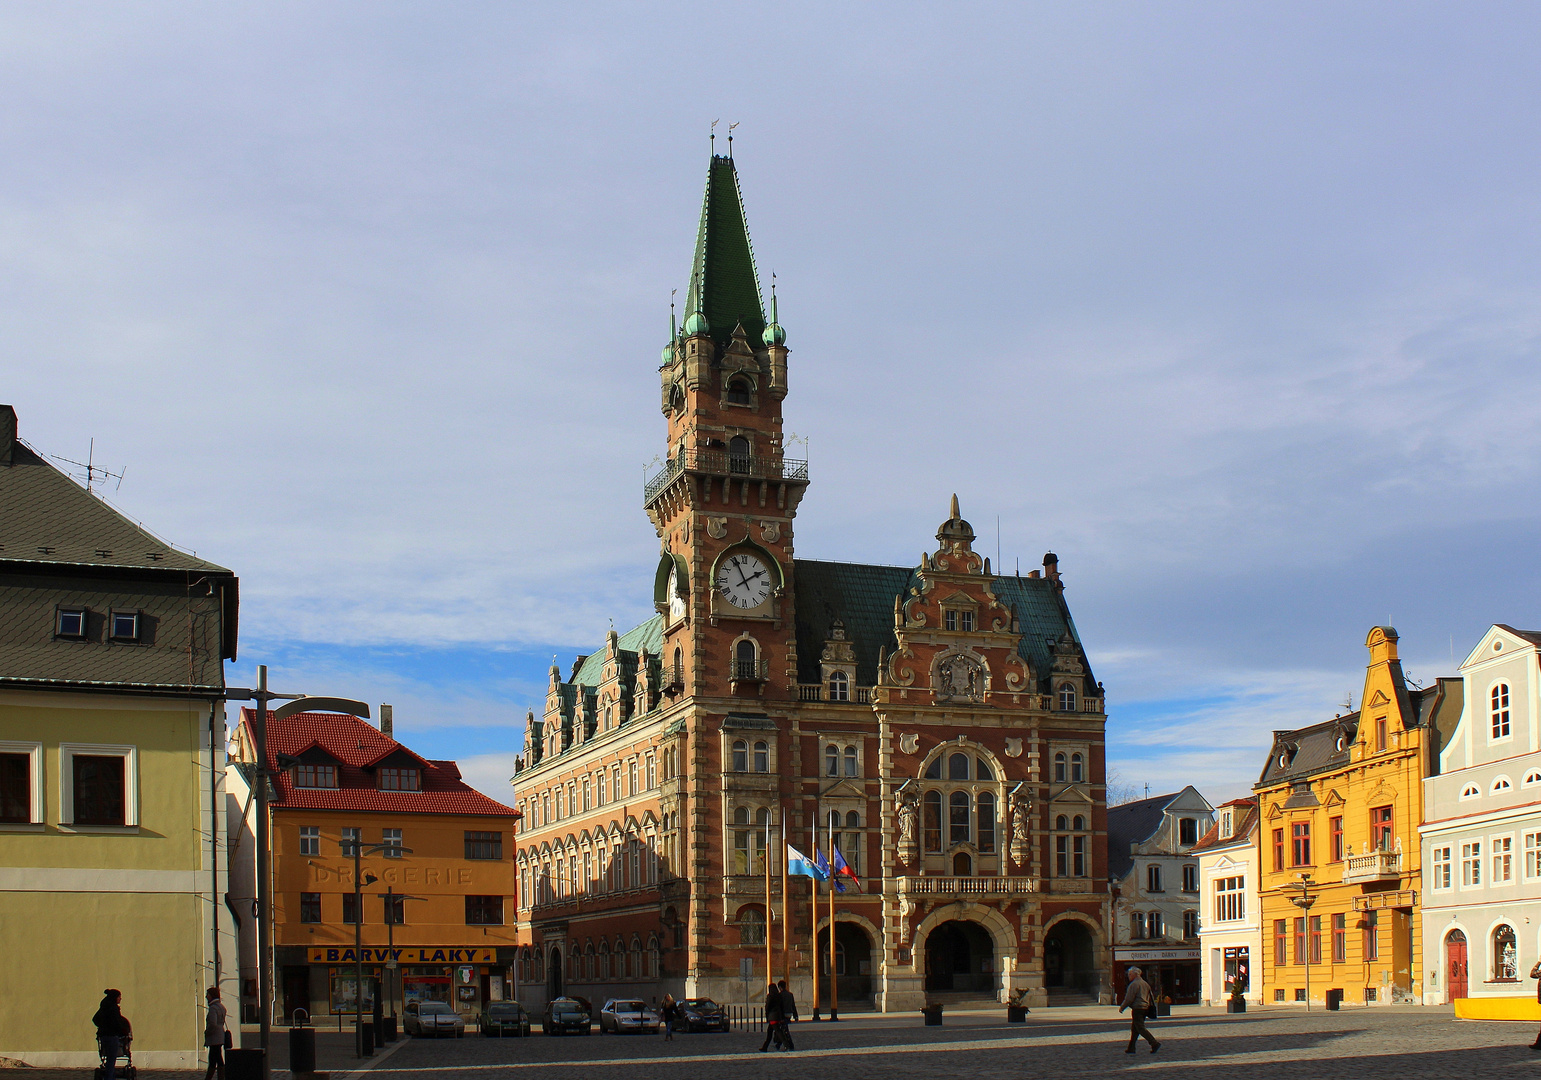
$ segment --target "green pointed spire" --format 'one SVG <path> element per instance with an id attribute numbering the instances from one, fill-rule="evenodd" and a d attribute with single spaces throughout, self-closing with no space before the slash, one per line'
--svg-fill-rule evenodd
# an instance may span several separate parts
<path id="1" fill-rule="evenodd" d="M 736 326 L 742 324 L 750 344 L 761 342 L 766 326 L 763 303 L 733 158 L 714 155 L 711 160 L 685 308 L 685 333 L 699 332 L 702 321 L 710 334 L 722 345 L 730 341 Z"/>

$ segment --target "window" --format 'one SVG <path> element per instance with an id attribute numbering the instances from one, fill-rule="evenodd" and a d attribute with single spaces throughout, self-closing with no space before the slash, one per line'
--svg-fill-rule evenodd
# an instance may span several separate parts
<path id="1" fill-rule="evenodd" d="M 633 759 L 628 762 L 627 776 L 629 796 L 634 798 L 639 794 L 638 774 L 639 776 L 637 759 Z M 757 751 L 761 748 L 757 744 Z M 758 769 L 757 765 L 757 771 L 765 771 Z"/>
<path id="2" fill-rule="evenodd" d="M 1198 842 L 1197 820 L 1192 818 L 1180 818 L 1179 823 L 1179 846 L 1192 846 Z"/>
<path id="3" fill-rule="evenodd" d="M 42 747 L 40 743 L 0 742 L 0 824 L 41 824 L 43 820 L 41 781 Z"/>
<path id="4" fill-rule="evenodd" d="M 958 612 L 958 628 L 964 632 L 972 632 L 974 629 L 974 611 L 963 610 Z"/>
<path id="5" fill-rule="evenodd" d="M 854 777 L 858 775 L 858 754 L 857 749 L 853 746 L 846 746 L 843 754 L 844 766 L 844 775 L 848 777 Z"/>
<path id="6" fill-rule="evenodd" d="M 1495 779 L 1490 789 L 1490 793 L 1494 794 L 1498 794 L 1512 789 L 1512 783 L 1506 776 L 1500 776 Z"/>
<path id="7" fill-rule="evenodd" d="M 361 829 L 357 827 L 342 827 L 340 841 L 340 855 L 344 857 L 352 857 L 361 840 Z"/>
<path id="8" fill-rule="evenodd" d="M 299 855 L 320 855 L 320 831 L 318 826 L 299 826 Z"/>
<path id="9" fill-rule="evenodd" d="M 404 925 L 405 896 L 397 894 L 388 894 L 382 897 L 383 922 L 388 925 Z"/>
<path id="10" fill-rule="evenodd" d="M 466 895 L 464 899 L 465 905 L 465 925 L 504 925 L 503 896 Z"/>
<path id="11" fill-rule="evenodd" d="M 1292 843 L 1291 852 L 1293 866 L 1306 866 L 1311 865 L 1311 838 L 1310 833 L 1311 827 L 1309 821 L 1298 821 L 1291 824 Z"/>
<path id="12" fill-rule="evenodd" d="M 73 819 L 71 824 L 101 826 L 126 826 L 125 757 L 118 755 L 99 755 L 71 754 L 73 789 Z"/>
<path id="13" fill-rule="evenodd" d="M 958 628 L 958 612 L 955 610 L 944 610 L 944 628 L 948 631 L 956 631 Z"/>
<path id="14" fill-rule="evenodd" d="M 1430 887 L 1436 890 L 1448 890 L 1452 883 L 1452 871 L 1451 846 L 1436 846 L 1431 849 L 1431 878 Z"/>
<path id="15" fill-rule="evenodd" d="M 1199 936 L 1199 914 L 1197 910 L 1189 909 L 1183 912 L 1183 932 L 1184 938 L 1191 939 Z"/>
<path id="16" fill-rule="evenodd" d="M 84 639 L 87 633 L 87 619 L 86 610 L 79 608 L 60 608 L 56 616 L 56 635 L 63 638 Z"/>
<path id="17" fill-rule="evenodd" d="M 1306 918 L 1303 916 L 1294 918 L 1293 923 L 1294 942 L 1293 959 L 1294 964 L 1304 964 L 1306 960 L 1307 937 L 1306 932 Z"/>
<path id="18" fill-rule="evenodd" d="M 1274 941 L 1275 965 L 1280 968 L 1287 963 L 1287 944 L 1288 940 L 1287 921 L 1283 919 L 1275 919 L 1274 924 Z M 1283 991 L 1279 989 L 1278 993 L 1282 995 Z"/>
<path id="19" fill-rule="evenodd" d="M 1163 892 L 1163 887 L 1161 866 L 1158 864 L 1149 864 L 1147 867 L 1147 891 L 1152 892 Z"/>
<path id="20" fill-rule="evenodd" d="M 619 800 L 623 797 L 622 793 L 621 774 L 621 766 L 618 763 L 611 768 L 611 788 L 614 800 Z"/>
<path id="21" fill-rule="evenodd" d="M 1077 784 L 1085 781 L 1083 756 L 1079 753 L 1072 753 L 1070 760 L 1070 781 Z"/>
<path id="22" fill-rule="evenodd" d="M 1182 868 L 1182 890 L 1186 892 L 1198 892 L 1198 868 L 1196 864 L 1185 864 Z"/>
<path id="23" fill-rule="evenodd" d="M 1463 887 L 1476 887 L 1481 885 L 1481 842 L 1473 842 L 1462 845 L 1462 879 L 1461 883 Z"/>
<path id="24" fill-rule="evenodd" d="M 836 671 L 831 673 L 829 680 L 829 700 L 835 702 L 842 702 L 849 701 L 849 677 L 843 671 Z"/>
<path id="25" fill-rule="evenodd" d="M 1060 711 L 1076 711 L 1076 691 L 1071 684 L 1067 683 L 1060 686 L 1058 696 Z"/>
<path id="26" fill-rule="evenodd" d="M 591 780 L 586 776 L 582 781 L 581 786 L 581 803 L 583 811 L 588 812 L 591 808 Z"/>
<path id="27" fill-rule="evenodd" d="M 1528 788 L 1541 783 L 1541 771 L 1532 770 L 1526 774 L 1523 780 L 1523 786 Z"/>
<path id="28" fill-rule="evenodd" d="M 464 831 L 464 857 L 468 860 L 502 860 L 502 833 L 486 831 Z"/>
<path id="29" fill-rule="evenodd" d="M 342 896 L 342 923 L 351 925 L 359 923 L 359 904 L 360 896 L 352 892 L 344 892 Z"/>
<path id="30" fill-rule="evenodd" d="M 1071 836 L 1072 844 L 1072 877 L 1087 877 L 1086 849 L 1087 837 L 1083 835 L 1075 835 Z M 1082 819 L 1078 817 L 1075 820 L 1078 828 L 1082 827 L 1081 823 Z"/>
<path id="31" fill-rule="evenodd" d="M 1067 770 L 1067 758 L 1066 754 L 1062 752 L 1057 752 L 1054 757 L 1054 778 L 1056 783 L 1063 783 L 1067 782 L 1068 773 Z"/>
<path id="32" fill-rule="evenodd" d="M 746 639 L 738 642 L 735 647 L 734 678 L 747 680 L 754 679 L 758 676 L 758 667 L 755 643 Z"/>
<path id="33" fill-rule="evenodd" d="M 382 830 L 382 844 L 383 848 L 382 855 L 386 858 L 400 859 L 403 855 L 402 829 L 386 828 Z"/>
<path id="34" fill-rule="evenodd" d="M 1344 845 L 1343 822 L 1342 816 L 1332 816 L 1329 821 L 1331 862 L 1342 862 L 1344 857 Z"/>
<path id="35" fill-rule="evenodd" d="M 1393 849 L 1394 843 L 1392 832 L 1392 808 L 1388 806 L 1371 808 L 1371 840 L 1373 849 L 1380 851 L 1389 851 Z"/>
<path id="36" fill-rule="evenodd" d="M 1385 717 L 1380 717 L 1375 720 L 1375 734 L 1376 752 L 1384 752 L 1388 747 L 1388 742 L 1387 721 Z"/>
<path id="37" fill-rule="evenodd" d="M 970 759 L 966 754 L 954 753 L 948 758 L 948 779 L 954 781 L 967 781 L 971 779 Z"/>
<path id="38" fill-rule="evenodd" d="M 845 824 L 848 830 L 841 841 L 837 842 L 837 847 L 852 871 L 857 874 L 861 875 L 860 858 L 861 853 L 860 812 L 851 811 L 846 814 Z"/>
<path id="39" fill-rule="evenodd" d="M 1309 917 L 1310 939 L 1310 963 L 1319 965 L 1322 961 L 1322 920 L 1320 915 L 1313 915 Z"/>
<path id="40" fill-rule="evenodd" d="M 748 772 L 748 743 L 744 740 L 735 740 L 732 744 L 732 769 L 736 772 Z"/>
<path id="41" fill-rule="evenodd" d="M 1246 916 L 1245 876 L 1234 876 L 1215 879 L 1215 922 L 1230 922 L 1243 920 Z"/>
<path id="42" fill-rule="evenodd" d="M 749 385 L 746 379 L 736 378 L 729 382 L 727 393 L 727 401 L 732 404 L 749 405 L 751 401 Z M 747 470 L 735 469 L 735 473 Z"/>
<path id="43" fill-rule="evenodd" d="M 981 792 L 976 800 L 977 818 L 977 847 L 981 853 L 993 853 L 995 849 L 995 832 L 996 828 L 995 797 L 992 792 Z"/>
<path id="44" fill-rule="evenodd" d="M 140 634 L 140 611 L 113 611 L 110 620 L 110 637 L 115 641 L 138 641 Z"/>
<path id="45" fill-rule="evenodd" d="M 1332 959 L 1334 963 L 1346 963 L 1346 913 L 1337 913 L 1332 915 Z"/>
<path id="46" fill-rule="evenodd" d="M 765 942 L 766 927 L 764 913 L 757 909 L 746 907 L 739 912 L 740 943 L 744 946 L 763 946 Z"/>
<path id="47" fill-rule="evenodd" d="M 1494 884 L 1509 883 L 1512 879 L 1512 864 L 1513 858 L 1511 837 L 1491 838 L 1490 845 L 1492 860 L 1491 866 L 1492 870 L 1490 881 Z"/>
<path id="48" fill-rule="evenodd" d="M 649 754 L 645 759 L 645 771 L 647 788 L 651 790 L 657 788 L 657 765 L 655 756 Z M 587 784 L 585 780 L 585 789 L 584 808 L 588 810 L 587 801 Z"/>
<path id="49" fill-rule="evenodd" d="M 730 471 L 736 474 L 746 474 L 749 469 L 750 445 L 748 439 L 742 436 L 734 436 L 729 442 Z"/>
<path id="50" fill-rule="evenodd" d="M 334 789 L 338 787 L 336 766 L 328 764 L 301 764 L 293 768 L 293 780 L 295 788 L 318 789 Z"/>
<path id="51" fill-rule="evenodd" d="M 1481 794 L 1480 790 L 1476 784 L 1467 784 L 1460 793 L 1460 799 L 1465 800 L 1477 798 Z"/>
<path id="52" fill-rule="evenodd" d="M 1494 929 L 1492 936 L 1493 952 L 1493 981 L 1518 981 L 1518 972 L 1517 941 L 1514 929 L 1509 924 L 1501 924 Z"/>
<path id="53" fill-rule="evenodd" d="M 1227 809 L 1222 812 L 1220 819 L 1219 832 L 1219 839 L 1227 839 L 1231 838 L 1234 832 L 1234 811 Z"/>
<path id="54" fill-rule="evenodd" d="M 969 793 L 965 791 L 953 791 L 949 797 L 949 844 L 954 845 L 969 842 L 971 838 L 970 803 Z"/>
<path id="55" fill-rule="evenodd" d="M 1160 938 L 1164 936 L 1165 930 L 1161 913 L 1157 911 L 1151 911 L 1146 918 L 1147 936 L 1151 938 Z"/>
<path id="56" fill-rule="evenodd" d="M 1525 865 L 1524 871 L 1526 880 L 1533 880 L 1541 876 L 1541 832 L 1525 833 L 1523 838 Z"/>
<path id="57" fill-rule="evenodd" d="M 300 922 L 304 924 L 318 924 L 322 922 L 321 905 L 321 893 L 303 892 L 300 895 Z"/>
<path id="58" fill-rule="evenodd" d="M 765 773 L 769 771 L 769 761 L 768 744 L 763 741 L 758 741 L 754 744 L 753 753 L 754 772 Z"/>
<path id="59" fill-rule="evenodd" d="M 923 846 L 926 852 L 939 853 L 942 847 L 941 806 L 941 792 L 934 790 L 925 792 L 923 804 Z"/>
<path id="60" fill-rule="evenodd" d="M 1137 940 L 1142 939 L 1146 936 L 1146 926 L 1143 912 L 1131 912 L 1130 921 L 1130 933 L 1131 939 Z"/>
<path id="61" fill-rule="evenodd" d="M 1490 692 L 1490 704 L 1491 738 L 1495 740 L 1508 738 L 1511 732 L 1510 719 L 1510 691 L 1507 683 L 1497 683 Z"/>
<path id="62" fill-rule="evenodd" d="M 825 757 L 825 772 L 827 776 L 839 776 L 839 762 L 840 752 L 838 747 L 832 744 L 826 746 Z"/>
<path id="63" fill-rule="evenodd" d="M 1274 870 L 1281 873 L 1285 867 L 1284 851 L 1285 853 L 1284 832 L 1283 828 L 1275 828 L 1272 835 L 1273 843 L 1273 856 Z"/>

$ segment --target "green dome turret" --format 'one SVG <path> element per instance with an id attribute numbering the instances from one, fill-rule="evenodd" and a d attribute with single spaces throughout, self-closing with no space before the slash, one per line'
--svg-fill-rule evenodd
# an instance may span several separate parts
<path id="1" fill-rule="evenodd" d="M 698 310 L 690 313 L 687 317 L 684 324 L 684 333 L 688 336 L 709 333 L 709 325 L 703 313 Z"/>
<path id="2" fill-rule="evenodd" d="M 764 345 L 771 346 L 783 346 L 785 342 L 785 332 L 782 326 L 778 323 L 773 322 L 767 326 L 762 337 Z"/>

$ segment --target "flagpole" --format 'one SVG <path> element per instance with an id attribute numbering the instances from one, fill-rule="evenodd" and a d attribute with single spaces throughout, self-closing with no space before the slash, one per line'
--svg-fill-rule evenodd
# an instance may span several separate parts
<path id="1" fill-rule="evenodd" d="M 765 923 L 766 973 L 768 983 L 775 983 L 773 962 L 773 911 L 771 887 L 772 880 L 770 855 L 771 849 L 771 811 L 767 809 L 765 844 L 763 856 L 765 867 Z"/>
<path id="2" fill-rule="evenodd" d="M 815 876 L 810 876 L 810 907 L 811 911 L 810 934 L 810 945 L 811 971 L 813 984 L 812 995 L 813 1021 L 817 1023 L 820 1019 L 820 996 L 819 959 L 817 943 L 818 900 L 817 887 L 819 879 Z M 815 861 L 817 857 L 817 819 L 818 811 L 816 806 L 811 824 L 812 840 L 811 847 Z"/>
<path id="3" fill-rule="evenodd" d="M 781 834 L 783 847 L 782 902 L 783 936 L 783 977 L 791 988 L 791 944 L 790 940 L 791 922 L 789 902 L 790 883 L 789 861 L 787 847 L 787 834 L 785 806 L 778 804 L 778 810 L 781 816 Z"/>
<path id="4" fill-rule="evenodd" d="M 831 820 L 828 827 L 829 849 L 830 898 L 829 913 L 829 959 L 831 976 L 830 985 L 830 1021 L 838 1021 L 838 988 L 837 983 L 835 901 L 836 890 L 835 856 L 833 821 Z"/>

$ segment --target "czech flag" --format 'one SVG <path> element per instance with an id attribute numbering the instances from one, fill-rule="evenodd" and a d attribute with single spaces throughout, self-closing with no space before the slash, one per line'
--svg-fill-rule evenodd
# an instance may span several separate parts
<path id="1" fill-rule="evenodd" d="M 834 871 L 837 876 L 841 876 L 848 877 L 860 887 L 859 878 L 849 866 L 844 859 L 838 847 L 834 848 Z"/>
<path id="2" fill-rule="evenodd" d="M 812 878 L 816 881 L 823 881 L 828 879 L 828 873 L 793 846 L 788 843 L 787 848 L 787 867 L 789 876 L 806 876 Z"/>
<path id="3" fill-rule="evenodd" d="M 818 880 L 830 880 L 831 876 L 829 863 L 822 851 L 816 851 L 816 865 L 821 875 Z M 846 891 L 845 884 L 836 876 L 831 882 L 838 893 Z"/>

